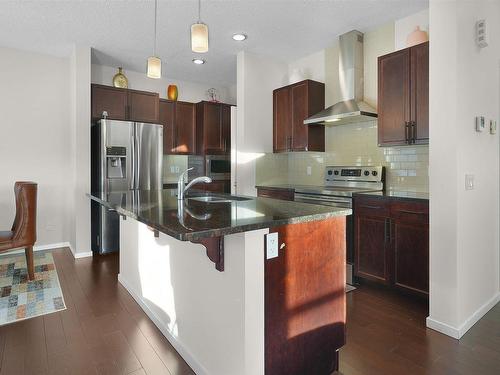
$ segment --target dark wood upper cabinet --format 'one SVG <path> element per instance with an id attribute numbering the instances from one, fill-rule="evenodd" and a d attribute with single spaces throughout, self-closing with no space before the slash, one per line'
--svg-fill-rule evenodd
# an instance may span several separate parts
<path id="1" fill-rule="evenodd" d="M 415 46 L 410 49 L 411 85 L 411 114 L 412 128 L 414 143 L 421 144 L 429 143 L 429 43 L 424 43 L 419 45 Z"/>
<path id="2" fill-rule="evenodd" d="M 104 111 L 108 113 L 108 118 L 118 120 L 127 120 L 127 107 L 128 99 L 127 90 L 101 85 L 92 85 L 91 90 L 91 107 L 92 119 L 101 119 Z"/>
<path id="3" fill-rule="evenodd" d="M 292 132 L 290 124 L 291 122 L 291 90 L 287 87 L 273 91 L 273 152 L 283 152 L 288 151 L 291 147 L 290 141 Z"/>
<path id="4" fill-rule="evenodd" d="M 423 144 L 428 143 L 428 116 L 429 106 L 428 102 L 429 92 L 429 42 L 378 57 L 378 146 L 391 146 L 411 144 Z"/>
<path id="5" fill-rule="evenodd" d="M 197 153 L 201 155 L 210 155 L 225 154 L 230 152 L 230 105 L 221 103 L 214 103 L 203 101 L 196 105 L 197 127 Z"/>
<path id="6" fill-rule="evenodd" d="M 175 102 L 175 144 L 174 153 L 179 154 L 196 154 L 196 106 L 194 103 L 182 102 Z"/>
<path id="7" fill-rule="evenodd" d="M 424 296 L 428 296 L 429 288 L 429 208 L 428 201 L 418 201 L 408 200 L 402 201 L 383 198 L 354 197 L 355 237 L 355 276 L 392 286 Z"/>
<path id="8" fill-rule="evenodd" d="M 146 92 L 134 90 L 128 90 L 128 111 L 129 109 L 128 119 L 132 121 L 154 123 L 159 123 L 159 93 Z"/>
<path id="9" fill-rule="evenodd" d="M 323 83 L 310 80 L 306 80 L 274 90 L 273 95 L 273 152 L 300 151 L 325 151 L 325 131 L 324 126 L 310 125 L 304 125 L 303 121 L 310 116 L 324 109 L 325 103 L 325 91 Z"/>
<path id="10" fill-rule="evenodd" d="M 109 119 L 120 120 L 155 123 L 159 123 L 159 94 L 155 93 L 125 89 L 102 85 L 93 84 L 91 88 L 91 107 L 92 119 L 95 120 L 102 118 L 102 113 L 106 110 Z"/>
<path id="11" fill-rule="evenodd" d="M 174 153 L 175 143 L 175 133 L 174 129 L 175 123 L 175 103 L 171 101 L 163 99 L 160 99 L 159 104 L 159 114 L 160 124 L 163 125 L 163 154 L 170 154 Z"/>

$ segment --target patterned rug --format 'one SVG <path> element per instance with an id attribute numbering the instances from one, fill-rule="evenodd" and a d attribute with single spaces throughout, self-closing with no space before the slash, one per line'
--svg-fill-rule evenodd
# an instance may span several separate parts
<path id="1" fill-rule="evenodd" d="M 35 274 L 35 280 L 28 281 L 25 253 L 0 256 L 0 326 L 14 322 L 39 316 L 66 309 L 66 307 L 63 296 L 54 262 L 50 252 L 34 252 Z"/>

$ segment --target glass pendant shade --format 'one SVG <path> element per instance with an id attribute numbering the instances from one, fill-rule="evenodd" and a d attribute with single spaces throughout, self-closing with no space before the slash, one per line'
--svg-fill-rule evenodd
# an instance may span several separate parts
<path id="1" fill-rule="evenodd" d="M 198 53 L 204 53 L 208 52 L 208 26 L 203 23 L 199 22 L 191 25 L 191 43 L 192 51 Z"/>
<path id="2" fill-rule="evenodd" d="M 157 57 L 153 56 L 152 56 L 148 58 L 147 63 L 147 77 L 157 79 L 161 78 L 161 59 Z"/>

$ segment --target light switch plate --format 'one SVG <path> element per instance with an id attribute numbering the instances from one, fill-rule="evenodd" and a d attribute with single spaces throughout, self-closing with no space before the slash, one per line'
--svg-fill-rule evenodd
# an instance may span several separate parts
<path id="1" fill-rule="evenodd" d="M 497 121 L 495 120 L 490 120 L 490 134 L 496 134 L 497 130 Z"/>
<path id="2" fill-rule="evenodd" d="M 278 257 L 278 234 L 277 232 L 273 232 L 266 235 L 266 259 L 270 259 Z"/>
<path id="3" fill-rule="evenodd" d="M 312 174 L 312 170 L 311 166 L 307 166 L 306 171 L 307 175 L 310 176 Z"/>
<path id="4" fill-rule="evenodd" d="M 466 174 L 465 177 L 465 190 L 473 190 L 474 188 L 474 175 L 468 174 Z"/>
<path id="5" fill-rule="evenodd" d="M 477 132 L 482 132 L 485 128 L 485 117 L 483 116 L 477 116 L 475 119 L 475 128 Z"/>

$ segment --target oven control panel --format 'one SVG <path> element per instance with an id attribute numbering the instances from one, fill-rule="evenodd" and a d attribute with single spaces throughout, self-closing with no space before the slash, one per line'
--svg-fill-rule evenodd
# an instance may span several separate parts
<path id="1" fill-rule="evenodd" d="M 381 166 L 330 166 L 326 167 L 325 176 L 325 182 L 342 181 L 376 182 L 383 182 L 384 178 L 384 168 Z"/>

